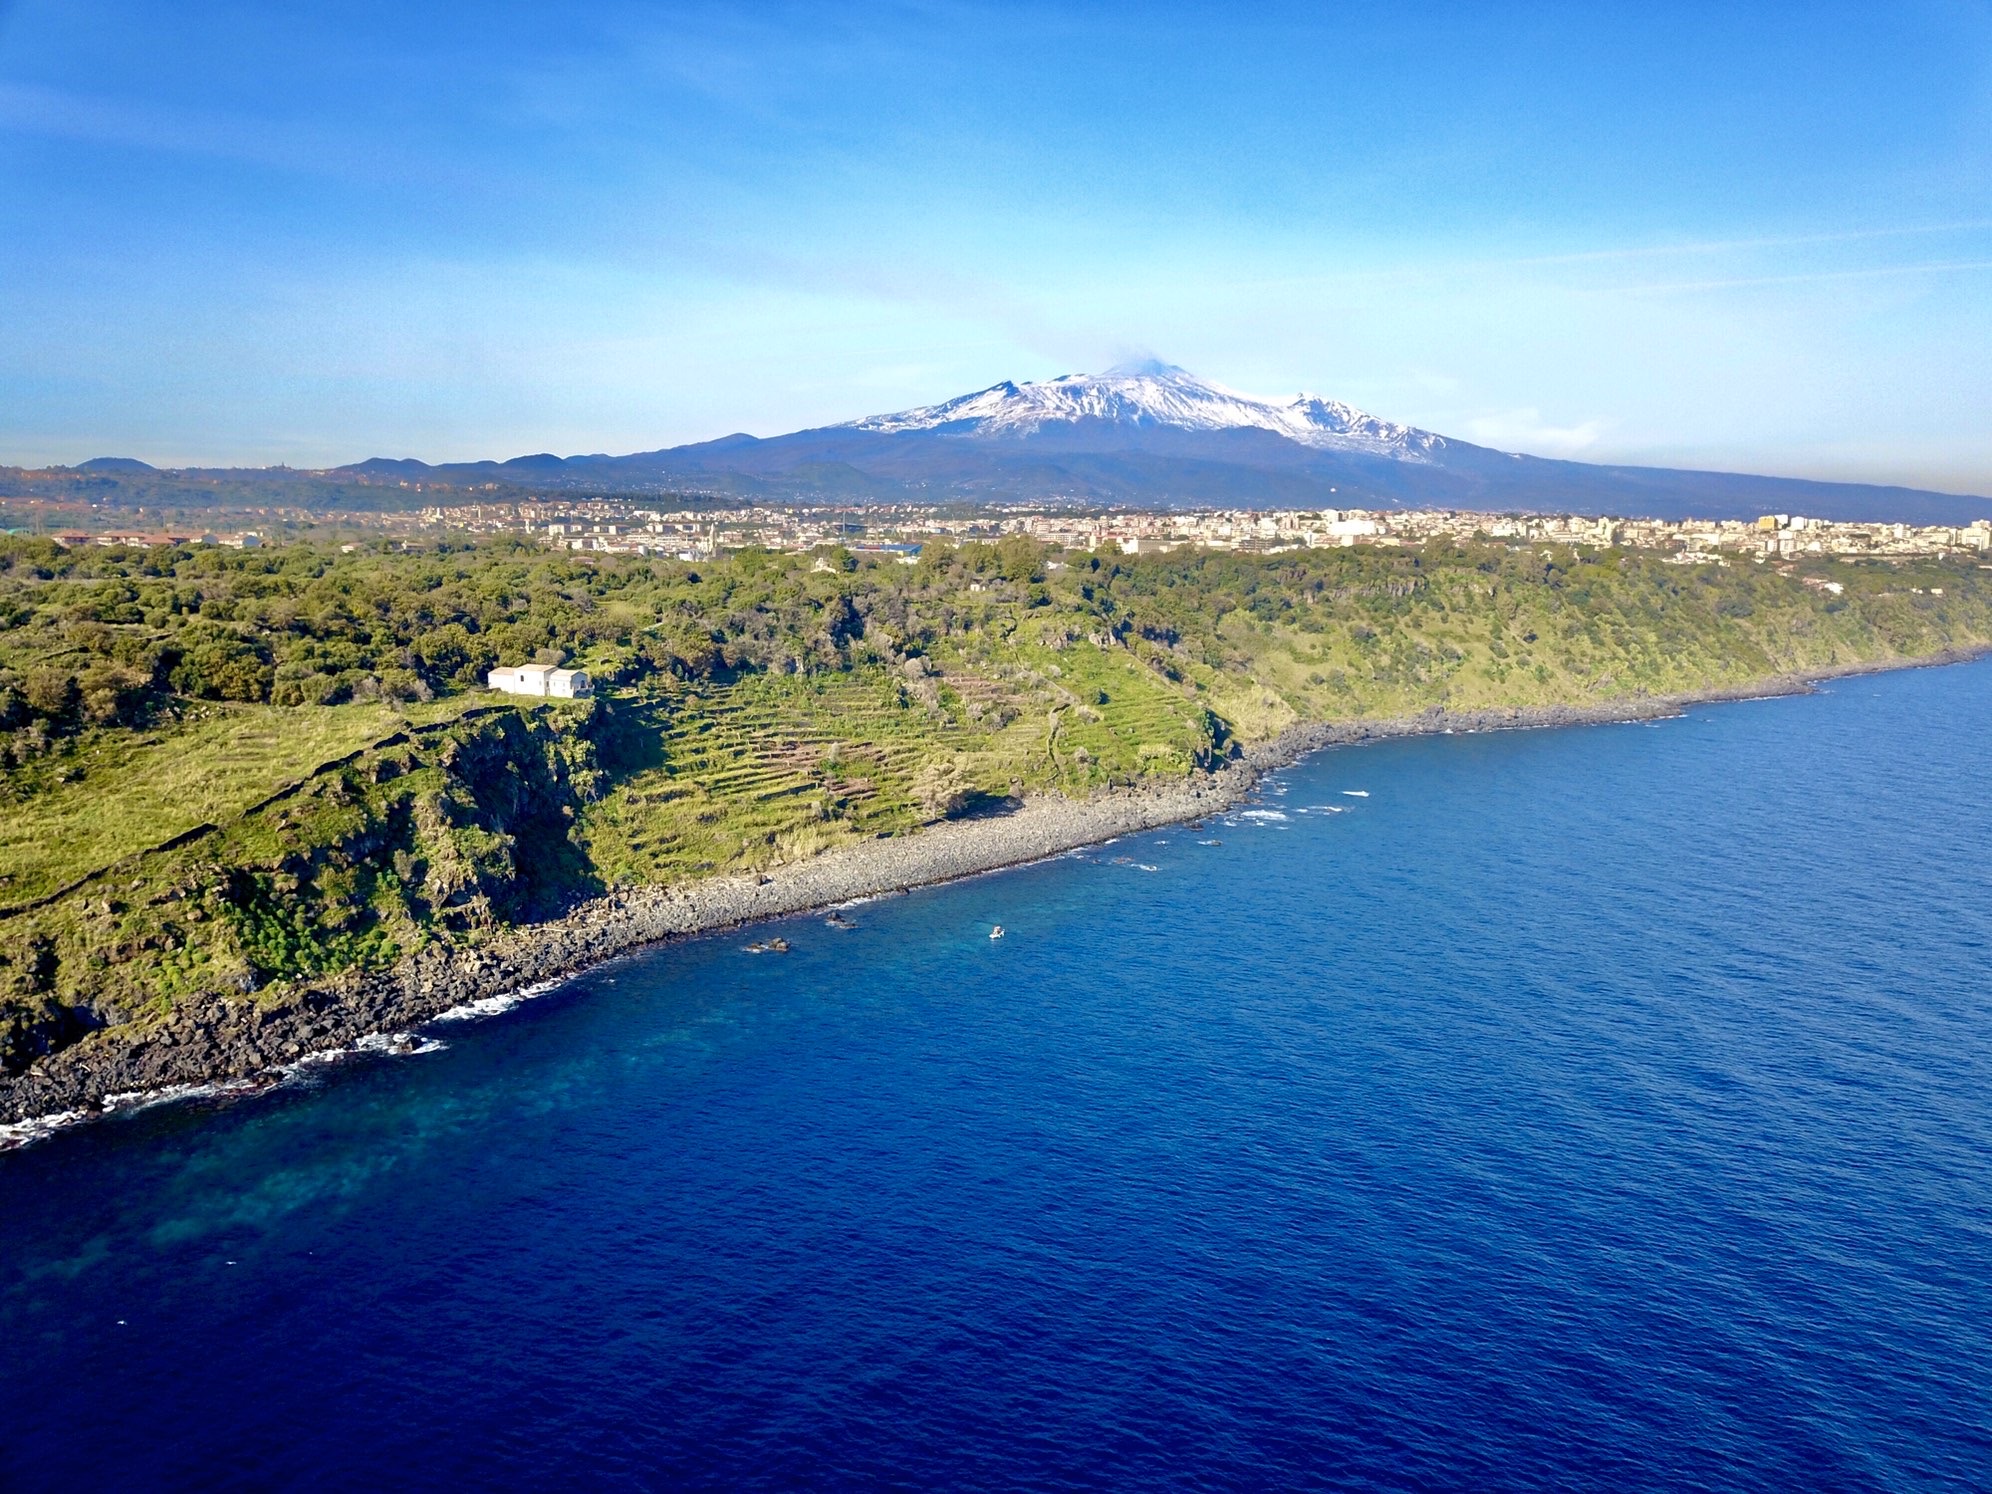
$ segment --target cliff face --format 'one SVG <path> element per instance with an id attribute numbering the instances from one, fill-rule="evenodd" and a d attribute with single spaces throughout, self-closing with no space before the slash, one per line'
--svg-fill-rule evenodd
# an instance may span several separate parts
<path id="1" fill-rule="evenodd" d="M 0 1073 L 15 1073 L 104 1026 L 165 1013 L 176 1006 L 344 971 L 386 967 L 444 936 L 547 916 L 598 889 L 569 832 L 602 781 L 594 737 L 610 719 L 607 710 L 585 704 L 557 712 L 498 708 L 429 732 L 405 734 L 319 771 L 228 825 L 128 859 L 67 895 L 8 917 L 0 971 Z"/>

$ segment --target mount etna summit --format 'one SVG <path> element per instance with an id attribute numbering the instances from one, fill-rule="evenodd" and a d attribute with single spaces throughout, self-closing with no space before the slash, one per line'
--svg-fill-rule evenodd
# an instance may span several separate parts
<path id="1" fill-rule="evenodd" d="M 1354 451 L 1376 456 L 1417 458 L 1449 444 L 1440 436 L 1378 419 L 1341 402 L 1304 393 L 1283 404 L 1239 393 L 1204 381 L 1172 365 L 1151 362 L 1122 366 L 1099 376 L 1069 375 L 1045 382 L 1020 385 L 1008 382 L 937 405 L 851 422 L 846 428 L 897 434 L 930 430 L 989 439 L 1040 437 L 1067 427 L 1101 436 L 1110 433 L 1265 431 L 1308 447 Z"/>
<path id="2" fill-rule="evenodd" d="M 499 461 L 445 464 L 378 458 L 323 473 L 322 477 L 368 484 L 485 485 L 587 492 L 693 491 L 749 501 L 1058 502 L 1152 507 L 1415 508 L 1592 513 L 1671 519 L 1746 519 L 1789 510 L 1827 519 L 1959 524 L 1992 514 L 1992 498 L 1883 486 L 1701 471 L 1591 464 L 1499 451 L 1373 416 L 1340 401 L 1309 394 L 1274 400 L 1232 391 L 1169 364 L 1146 362 L 1037 382 L 1005 382 L 937 404 L 764 438 L 740 433 L 701 443 L 621 456 L 540 454 Z M 77 469 L 101 489 L 115 489 L 160 477 L 138 462 L 100 458 Z M 286 470 L 262 475 L 286 483 L 298 476 Z"/>
<path id="3" fill-rule="evenodd" d="M 1768 510 L 1794 509 L 1824 517 L 1959 523 L 1992 511 L 1992 499 L 1796 479 L 1579 463 L 1501 452 L 1371 415 L 1340 401 L 1303 393 L 1282 401 L 1237 393 L 1167 364 L 1145 363 L 1033 383 L 1006 382 L 939 404 L 766 439 L 744 436 L 609 461 L 626 472 L 648 466 L 716 486 L 785 496 L 878 494 L 902 497 L 1082 501 L 1162 506 L 1441 507 L 1609 512 L 1658 517 L 1751 517 Z"/>

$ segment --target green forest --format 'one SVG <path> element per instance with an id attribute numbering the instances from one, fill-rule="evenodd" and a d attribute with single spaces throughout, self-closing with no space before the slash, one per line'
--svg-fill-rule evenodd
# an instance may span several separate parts
<path id="1" fill-rule="evenodd" d="M 1723 687 L 1810 669 L 1912 660 L 1992 642 L 1992 571 L 1972 561 L 1677 564 L 1631 550 L 1457 544 L 1132 557 L 1056 551 L 1017 535 L 993 544 L 927 545 L 915 565 L 830 547 L 806 555 L 747 550 L 702 564 L 549 550 L 527 540 L 123 549 L 0 538 L 0 1072 L 14 1072 L 99 1025 L 134 1021 L 201 993 L 279 992 L 288 983 L 390 964 L 436 940 L 470 944 L 502 924 L 549 916 L 603 891 L 794 862 L 859 838 L 898 834 L 1014 796 L 1089 791 L 1204 772 L 1297 724 L 1515 706 L 1609 703 Z M 483 688 L 489 668 L 532 661 L 585 667 L 599 688 L 588 701 L 525 701 Z"/>

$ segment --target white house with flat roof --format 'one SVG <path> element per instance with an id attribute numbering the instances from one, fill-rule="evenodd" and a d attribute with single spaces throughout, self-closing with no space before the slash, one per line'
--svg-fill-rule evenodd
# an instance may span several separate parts
<path id="1" fill-rule="evenodd" d="M 507 693 L 540 697 L 581 698 L 592 696 L 592 683 L 585 671 L 565 669 L 543 664 L 526 664 L 495 668 L 488 673 L 487 682 L 490 688 Z"/>

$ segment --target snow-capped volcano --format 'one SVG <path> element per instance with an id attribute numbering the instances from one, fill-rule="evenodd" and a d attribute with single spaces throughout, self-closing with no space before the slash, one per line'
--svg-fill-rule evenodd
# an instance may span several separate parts
<path id="1" fill-rule="evenodd" d="M 1962 525 L 1987 512 L 1991 499 L 1731 474 L 1590 465 L 1503 452 L 1374 417 L 1343 403 L 1310 395 L 1269 399 L 1229 390 L 1166 364 L 1143 363 L 1033 383 L 1007 382 L 932 406 L 763 437 L 739 433 L 696 444 L 619 456 L 531 457 L 431 468 L 419 462 L 366 463 L 353 471 L 369 480 L 388 474 L 585 491 L 724 494 L 760 501 L 875 503 L 1029 502 L 1110 506 L 1336 509 L 1421 507 L 1741 519 L 1775 511 Z"/>
<path id="2" fill-rule="evenodd" d="M 1243 394 L 1203 380 L 1171 364 L 1143 363 L 1119 367 L 1098 375 L 1068 375 L 1047 381 L 1018 384 L 1009 381 L 943 403 L 849 422 L 845 428 L 888 434 L 923 432 L 989 438 L 1033 436 L 1052 426 L 1098 422 L 1116 426 L 1201 432 L 1260 429 L 1309 447 L 1425 461 L 1449 443 L 1439 435 L 1377 418 L 1342 402 L 1304 393 L 1285 401 Z"/>

